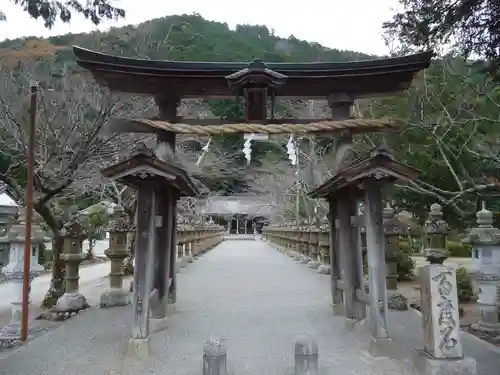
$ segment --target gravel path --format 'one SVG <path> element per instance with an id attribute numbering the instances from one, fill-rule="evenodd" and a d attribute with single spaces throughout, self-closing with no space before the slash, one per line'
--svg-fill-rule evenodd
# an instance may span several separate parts
<path id="1" fill-rule="evenodd" d="M 208 338 L 222 338 L 227 340 L 229 373 L 236 375 L 293 374 L 293 342 L 299 336 L 308 335 L 318 340 L 320 353 L 320 371 L 322 375 L 404 375 L 408 373 L 398 364 L 388 359 L 374 359 L 366 351 L 368 334 L 346 332 L 343 318 L 331 316 L 328 276 L 320 275 L 303 265 L 299 264 L 260 241 L 240 240 L 224 242 L 215 249 L 181 271 L 179 278 L 180 283 L 176 310 L 169 319 L 168 329 L 152 335 L 152 356 L 147 363 L 131 363 L 123 354 L 130 330 L 131 308 L 100 309 L 92 308 L 50 332 L 13 351 L 0 354 L 0 375 L 48 375 L 119 374 L 188 375 L 201 374 L 201 352 L 203 344 Z"/>

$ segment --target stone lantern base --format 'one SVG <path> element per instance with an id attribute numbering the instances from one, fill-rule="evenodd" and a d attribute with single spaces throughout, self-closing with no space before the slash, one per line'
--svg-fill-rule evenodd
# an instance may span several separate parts
<path id="1" fill-rule="evenodd" d="M 90 307 L 86 300 L 84 296 L 79 293 L 65 293 L 58 299 L 54 311 L 63 313 L 61 312 L 75 313 Z"/>
<path id="2" fill-rule="evenodd" d="M 477 367 L 475 359 L 467 357 L 456 359 L 449 359 L 445 360 L 441 359 L 434 359 L 422 350 L 417 350 L 413 355 L 413 364 L 417 373 L 424 375 L 475 375 L 477 372 Z"/>
<path id="3" fill-rule="evenodd" d="M 306 255 L 302 255 L 300 259 L 299 260 L 300 263 L 303 264 L 308 264 L 311 260 L 311 258 L 310 257 Z"/>
<path id="4" fill-rule="evenodd" d="M 500 324 L 490 324 L 480 321 L 476 323 L 471 324 L 468 330 L 472 333 L 479 337 L 487 340 L 491 342 L 500 342 Z"/>
<path id="5" fill-rule="evenodd" d="M 122 306 L 126 306 L 126 305 L 130 304 L 130 293 L 120 288 L 111 288 L 103 293 L 100 297 L 100 307 L 103 308 Z"/>
<path id="6" fill-rule="evenodd" d="M 318 273 L 322 274 L 329 275 L 331 271 L 330 270 L 330 265 L 324 264 L 320 264 L 318 268 Z"/>
<path id="7" fill-rule="evenodd" d="M 308 268 L 317 269 L 320 265 L 320 261 L 318 260 L 313 259 L 311 260 L 310 260 L 308 264 Z"/>
<path id="8" fill-rule="evenodd" d="M 397 291 L 392 290 L 388 290 L 387 292 L 388 298 L 388 308 L 391 310 L 401 311 L 405 311 L 408 310 L 408 301 L 406 297 L 401 293 Z"/>

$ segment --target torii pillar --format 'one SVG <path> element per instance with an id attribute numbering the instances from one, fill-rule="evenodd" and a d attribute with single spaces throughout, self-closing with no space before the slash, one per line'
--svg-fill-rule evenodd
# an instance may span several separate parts
<path id="1" fill-rule="evenodd" d="M 136 189 L 138 193 L 137 222 L 136 230 L 134 284 L 132 301 L 134 313 L 132 333 L 129 343 L 128 354 L 138 357 L 143 357 L 149 354 L 150 317 L 162 320 L 166 318 L 167 313 L 166 309 L 169 295 L 168 291 L 174 277 L 177 251 L 175 244 L 175 206 L 177 199 L 181 196 L 194 196 L 198 193 L 192 182 L 184 170 L 161 160 L 142 143 L 139 143 L 131 157 L 101 171 L 103 176 L 112 179 Z"/>

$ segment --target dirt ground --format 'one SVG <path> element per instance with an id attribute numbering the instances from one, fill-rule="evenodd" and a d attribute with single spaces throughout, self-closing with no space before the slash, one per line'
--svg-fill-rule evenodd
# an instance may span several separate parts
<path id="1" fill-rule="evenodd" d="M 461 326 L 467 326 L 478 321 L 480 317 L 480 312 L 478 306 L 474 301 L 469 303 L 462 303 L 458 305 L 463 308 L 464 315 L 460 320 Z M 398 287 L 401 293 L 407 297 L 409 304 L 414 303 L 420 303 L 420 292 L 418 284 L 416 281 L 409 281 L 407 282 L 400 282 Z M 444 264 L 454 268 L 463 267 L 470 270 L 472 263 L 472 258 L 448 258 Z M 416 269 L 427 264 L 424 256 L 411 256 L 415 263 L 415 269 Z"/>
<path id="2" fill-rule="evenodd" d="M 410 304 L 415 303 L 420 304 L 420 287 L 416 281 L 408 281 L 406 282 L 400 282 L 398 288 L 400 292 L 408 298 L 408 303 Z M 464 309 L 464 315 L 460 319 L 460 326 L 467 326 L 478 321 L 480 317 L 480 314 L 478 306 L 474 301 L 469 303 L 461 303 L 458 305 Z"/>

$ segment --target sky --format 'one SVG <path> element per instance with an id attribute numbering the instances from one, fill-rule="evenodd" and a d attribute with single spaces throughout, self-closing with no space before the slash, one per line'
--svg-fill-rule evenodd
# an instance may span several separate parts
<path id="1" fill-rule="evenodd" d="M 126 20 L 106 22 L 99 26 L 100 30 L 131 24 L 137 24 L 152 19 L 175 14 L 185 14 L 198 13 L 208 20 L 226 22 L 232 29 L 238 24 L 263 24 L 274 31 L 277 36 L 286 38 L 292 34 L 299 39 L 317 42 L 327 47 L 343 50 L 352 50 L 370 54 L 383 55 L 389 53 L 382 37 L 382 23 L 390 19 L 398 5 L 398 0 L 308 0 L 304 2 L 261 0 L 240 1 L 232 0 L 183 0 L 179 1 L 163 0 L 113 0 L 113 4 L 126 10 Z M 0 23 L 0 40 L 31 36 L 45 37 L 70 33 L 90 32 L 95 28 L 91 22 L 80 16 L 74 16 L 70 24 L 59 23 L 51 30 L 45 29 L 41 20 L 35 20 L 10 1 L 2 0 L 0 6 L 1 11 L 6 14 L 8 20 Z"/>

